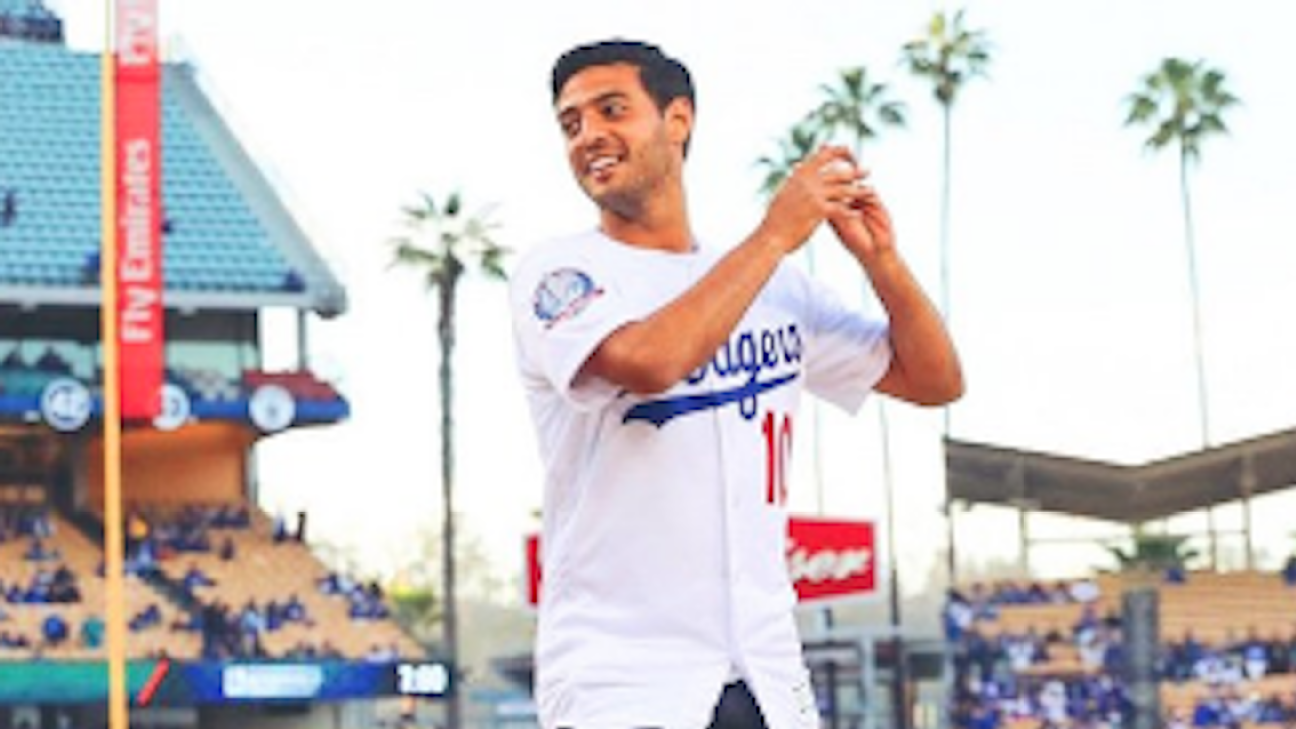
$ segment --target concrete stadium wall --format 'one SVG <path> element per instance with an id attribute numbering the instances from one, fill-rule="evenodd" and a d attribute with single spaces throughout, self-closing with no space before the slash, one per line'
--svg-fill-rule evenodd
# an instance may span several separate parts
<path id="1" fill-rule="evenodd" d="M 175 432 L 148 430 L 128 431 L 123 437 L 122 477 L 123 500 L 127 502 L 170 504 L 189 502 L 231 501 L 245 497 L 248 451 L 254 437 L 247 427 L 227 423 L 189 425 Z M 86 450 L 86 470 L 90 503 L 102 504 L 104 484 L 102 440 L 96 439 Z"/>

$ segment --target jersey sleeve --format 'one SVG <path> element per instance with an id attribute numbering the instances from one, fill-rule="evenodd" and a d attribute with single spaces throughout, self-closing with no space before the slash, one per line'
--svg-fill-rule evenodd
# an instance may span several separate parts
<path id="1" fill-rule="evenodd" d="M 613 384 L 597 378 L 578 378 L 580 369 L 604 339 L 623 324 L 642 318 L 643 312 L 634 310 L 608 265 L 590 257 L 545 255 L 529 263 L 513 280 L 512 303 L 515 333 L 523 376 L 531 386 L 549 389 L 581 409 L 593 409 L 615 397 L 620 391 Z"/>
<path id="2" fill-rule="evenodd" d="M 806 386 L 810 392 L 852 413 L 858 410 L 869 393 L 888 370 L 892 357 L 887 324 L 883 321 L 868 318 L 858 311 L 845 306 L 835 292 L 828 286 L 803 276 L 806 313 L 809 332 L 806 368 Z"/>

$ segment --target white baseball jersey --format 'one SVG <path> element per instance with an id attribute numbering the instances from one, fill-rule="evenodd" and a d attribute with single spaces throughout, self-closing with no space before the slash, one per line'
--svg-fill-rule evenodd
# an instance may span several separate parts
<path id="1" fill-rule="evenodd" d="M 845 309 L 829 291 L 790 265 L 781 265 L 716 356 L 664 394 L 638 397 L 597 378 L 576 379 L 582 365 L 606 336 L 625 323 L 645 318 L 690 288 L 721 256 L 712 250 L 678 254 L 636 248 L 594 232 L 546 243 L 528 254 L 512 277 L 511 288 L 518 361 L 546 468 L 542 542 L 544 571 L 536 651 L 538 709 L 544 729 L 705 728 L 726 681 L 747 681 L 771 729 L 815 729 L 819 720 L 793 616 L 795 598 L 786 566 L 786 490 L 797 405 L 803 388 L 852 411 L 857 409 L 891 362 L 886 328 Z"/>

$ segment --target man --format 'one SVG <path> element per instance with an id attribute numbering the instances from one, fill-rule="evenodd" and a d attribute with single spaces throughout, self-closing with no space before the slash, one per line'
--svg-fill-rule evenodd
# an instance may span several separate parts
<path id="1" fill-rule="evenodd" d="M 846 149 L 829 147 L 812 154 L 792 173 L 752 235 L 724 253 L 701 246 L 693 237 L 684 193 L 683 166 L 694 124 L 694 90 L 686 67 L 649 44 L 611 41 L 572 49 L 558 60 L 551 75 L 554 107 L 574 176 L 599 209 L 598 229 L 532 249 L 513 276 L 512 300 L 519 364 L 546 466 L 543 543 L 545 572 L 537 640 L 537 702 L 544 729 L 817 727 L 818 719 L 794 621 L 794 597 L 786 567 L 786 480 L 797 402 L 805 389 L 853 411 L 873 388 L 908 401 L 933 405 L 951 402 L 963 391 L 959 363 L 943 325 L 896 250 L 887 213 Z M 785 260 L 826 220 L 863 268 L 889 315 L 889 326 L 856 316 Z"/>

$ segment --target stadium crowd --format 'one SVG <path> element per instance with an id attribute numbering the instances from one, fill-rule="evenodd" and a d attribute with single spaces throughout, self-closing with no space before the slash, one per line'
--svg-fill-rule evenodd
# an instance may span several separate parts
<path id="1" fill-rule="evenodd" d="M 212 506 L 186 505 L 173 512 L 157 511 L 150 513 L 139 507 L 130 509 L 126 523 L 126 562 L 128 571 L 138 573 L 156 571 L 159 562 L 184 554 L 214 552 L 212 531 L 227 529 L 247 529 L 252 522 L 248 506 L 228 504 Z M 235 558 L 233 543 L 228 537 L 216 548 L 222 558 L 227 560 Z"/>
<path id="2" fill-rule="evenodd" d="M 1099 588 L 1090 580 L 1054 584 L 1001 582 L 993 585 L 975 584 L 966 591 L 950 590 L 944 614 L 946 636 L 954 647 L 955 687 L 952 709 L 953 725 L 964 729 L 997 729 L 1008 726 L 1090 729 L 1121 726 L 1127 721 L 1131 705 L 1125 681 L 1126 671 L 1121 616 L 1113 611 L 1098 614 Z M 1157 668 L 1162 681 L 1181 685 L 1191 682 L 1200 687 L 1190 712 L 1172 706 L 1164 718 L 1167 726 L 1175 729 L 1253 726 L 1263 724 L 1296 724 L 1296 689 L 1262 694 L 1255 683 L 1267 676 L 1296 674 L 1296 611 L 1290 634 L 1262 637 L 1252 628 L 1241 637 L 1231 633 L 1218 643 L 1199 639 L 1189 630 L 1181 638 L 1161 644 Z M 1027 628 L 1018 632 L 997 627 L 1002 611 L 1016 606 L 1075 603 L 1079 617 L 1067 630 Z M 1076 655 L 1080 665 L 1053 662 L 1057 653 Z M 1164 576 L 1169 589 L 1187 579 L 1183 572 Z M 1291 585 L 1286 568 L 1281 578 Z"/>
<path id="3" fill-rule="evenodd" d="M 316 626 L 306 601 L 290 590 L 281 595 L 259 595 L 236 606 L 228 604 L 217 589 L 217 580 L 202 567 L 204 560 L 236 561 L 237 547 L 228 530 L 248 530 L 253 522 L 247 504 L 189 505 L 169 508 L 130 507 L 126 520 L 126 571 L 158 585 L 171 588 L 183 607 L 168 621 L 159 602 L 148 602 L 127 617 L 131 633 L 160 630 L 199 634 L 202 658 L 328 659 L 345 657 L 327 638 L 305 639 L 271 653 L 264 638 L 290 625 Z M 48 505 L 0 506 L 0 544 L 16 540 L 27 540 L 21 552 L 24 561 L 35 566 L 21 571 L 0 571 L 0 659 L 7 654 L 38 657 L 76 641 L 81 647 L 95 649 L 102 645 L 105 621 L 96 611 L 86 610 L 80 626 L 73 626 L 74 617 L 52 610 L 40 620 L 38 636 L 5 625 L 12 610 L 31 605 L 80 604 L 82 595 L 77 573 L 61 560 Z M 320 593 L 346 601 L 349 619 L 360 622 L 391 618 L 380 584 L 362 582 L 332 571 L 316 583 Z M 299 516 L 296 533 L 288 531 L 282 518 L 276 520 L 267 547 L 302 541 L 305 519 Z M 368 660 L 390 660 L 399 655 L 398 647 L 374 645 L 363 657 Z M 176 560 L 188 560 L 184 571 L 163 571 L 163 565 Z M 101 580 L 107 570 L 101 557 L 94 575 Z M 13 575 L 31 575 L 27 580 Z"/>

